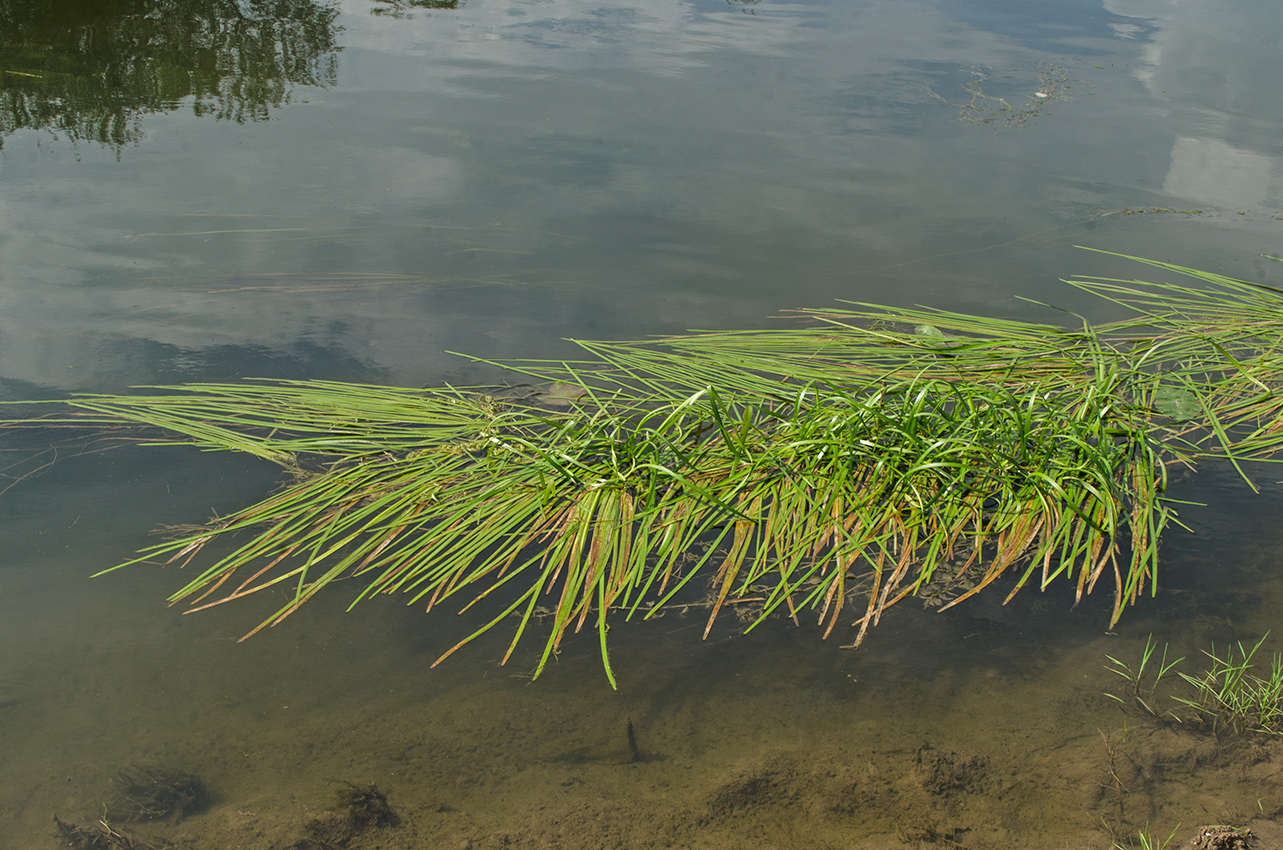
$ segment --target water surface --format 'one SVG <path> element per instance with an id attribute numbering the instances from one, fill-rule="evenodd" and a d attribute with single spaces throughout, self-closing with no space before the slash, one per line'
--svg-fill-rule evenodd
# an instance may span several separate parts
<path id="1" fill-rule="evenodd" d="M 1075 0 L 1049 4 L 869 0 L 865 2 L 488 0 L 441 3 L 289 2 L 0 5 L 0 391 L 9 398 L 252 376 L 341 379 L 415 385 L 491 380 L 495 373 L 449 351 L 491 358 L 570 356 L 569 338 L 634 338 L 695 328 L 772 327 L 782 309 L 854 299 L 1064 321 L 1043 302 L 1098 320 L 1115 314 L 1058 281 L 1069 274 L 1144 275 L 1140 268 L 1075 246 L 1121 251 L 1283 286 L 1283 206 L 1283 65 L 1277 4 Z M 87 579 L 147 543 L 155 524 L 197 522 L 262 497 L 277 474 L 251 461 L 176 450 L 131 448 L 72 458 L 4 493 L 0 526 L 0 845 L 52 846 L 52 816 L 92 826 L 122 766 L 156 760 L 199 774 L 214 795 L 208 808 L 179 822 L 136 827 L 194 847 L 296 847 L 340 783 L 377 784 L 401 815 L 401 825 L 351 839 L 350 846 L 599 847 L 1106 847 L 1143 827 L 1252 822 L 1262 836 L 1283 804 L 1274 750 L 1251 765 L 1197 736 L 1118 710 L 1103 655 L 1134 657 L 1150 631 L 1192 657 L 1215 641 L 1254 639 L 1278 621 L 1276 487 L 1252 497 L 1230 473 L 1209 468 L 1179 484 L 1193 532 L 1169 537 L 1163 594 L 1107 634 L 1107 599 L 1072 608 L 1069 587 L 939 615 L 902 607 L 855 653 L 785 622 L 747 637 L 677 617 L 613 630 L 621 692 L 609 691 L 590 642 L 570 644 L 546 677 L 530 685 L 528 655 L 499 668 L 503 634 L 431 671 L 427 666 L 459 635 L 453 619 L 376 601 L 347 614 L 337 596 L 242 644 L 272 599 L 186 617 L 162 604 L 180 576 L 146 568 Z M 41 450 L 51 436 L 5 437 L 6 458 Z M 628 760 L 624 729 L 632 722 L 642 759 Z"/>

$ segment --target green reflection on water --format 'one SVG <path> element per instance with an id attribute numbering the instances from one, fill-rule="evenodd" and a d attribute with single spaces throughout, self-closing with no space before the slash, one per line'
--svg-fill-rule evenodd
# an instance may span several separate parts
<path id="1" fill-rule="evenodd" d="M 40 129 L 62 134 L 74 141 L 90 141 L 118 148 L 141 140 L 140 116 L 175 109 L 190 101 L 194 113 L 239 122 L 266 120 L 271 108 L 287 103 L 295 86 L 328 86 L 336 80 L 336 8 L 305 0 L 236 3 L 219 0 L 125 0 L 50 4 L 4 0 L 0 5 L 0 136 L 21 129 Z"/>

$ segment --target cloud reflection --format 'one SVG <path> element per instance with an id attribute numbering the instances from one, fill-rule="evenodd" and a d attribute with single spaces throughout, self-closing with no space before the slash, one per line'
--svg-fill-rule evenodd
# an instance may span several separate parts
<path id="1" fill-rule="evenodd" d="M 613 73 L 633 71 L 662 76 L 676 76 L 692 68 L 706 66 L 708 53 L 730 47 L 755 55 L 780 55 L 804 36 L 798 29 L 824 21 L 824 11 L 799 4 L 773 3 L 748 16 L 730 5 L 702 11 L 689 2 L 570 0 L 548 3 L 537 0 L 502 0 L 472 4 L 454 14 L 438 14 L 413 21 L 414 26 L 388 27 L 376 18 L 360 15 L 361 0 L 344 2 L 344 51 L 398 54 L 405 63 L 394 80 L 370 78 L 357 72 L 357 80 L 344 76 L 345 84 L 418 88 L 439 86 L 443 78 L 484 74 L 484 66 L 534 69 L 539 76 L 555 71 L 605 69 Z M 345 72 L 359 71 L 359 62 L 345 63 Z"/>
<path id="2" fill-rule="evenodd" d="M 1114 13 L 1142 21 L 1152 30 L 1134 73 L 1156 99 L 1169 105 L 1175 125 L 1170 168 L 1163 187 L 1166 192 L 1191 201 L 1233 209 L 1283 205 L 1283 166 L 1277 119 L 1283 114 L 1283 56 L 1278 35 L 1283 29 L 1283 7 L 1272 0 L 1250 0 L 1229 5 L 1205 0 L 1105 0 L 1105 6 Z"/>

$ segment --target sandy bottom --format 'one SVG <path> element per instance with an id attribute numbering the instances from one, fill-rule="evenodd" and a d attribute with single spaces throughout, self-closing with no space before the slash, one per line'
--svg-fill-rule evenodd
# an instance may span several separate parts
<path id="1" fill-rule="evenodd" d="M 59 847 L 53 816 L 93 834 L 117 797 L 120 772 L 138 764 L 163 765 L 198 776 L 210 793 L 206 806 L 177 819 L 109 825 L 140 847 L 297 850 L 435 848 L 1089 848 L 1139 845 L 1139 830 L 1181 846 L 1206 823 L 1250 827 L 1261 850 L 1283 846 L 1275 819 L 1283 810 L 1283 741 L 1217 736 L 1108 700 L 1102 692 L 1123 692 L 1104 656 L 1136 661 L 1150 632 L 1188 658 L 1184 670 L 1198 672 L 1200 649 L 1263 635 L 1283 610 L 1275 551 L 1182 551 L 1184 584 L 1133 611 L 1113 634 L 1099 605 L 1070 610 L 1064 592 L 1023 595 L 1005 609 L 989 601 L 942 615 L 902 606 L 855 652 L 784 620 L 745 637 L 723 622 L 701 643 L 702 621 L 675 616 L 612 630 L 619 692 L 609 690 L 592 639 L 573 641 L 539 682 L 529 681 L 533 646 L 501 669 L 502 634 L 429 671 L 431 661 L 457 638 L 459 622 L 378 600 L 345 614 L 340 599 L 320 600 L 283 625 L 242 644 L 235 641 L 269 609 L 251 603 L 186 617 L 162 605 L 180 576 L 148 568 L 87 580 L 135 530 L 91 528 L 50 546 L 10 529 L 10 550 L 24 557 L 0 568 L 0 847 Z M 385 797 L 397 821 L 352 825 L 335 807 L 340 791 L 372 786 Z M 1155 704 L 1174 709 L 1175 683 L 1159 687 Z M 1282 631 L 1266 647 L 1283 649 Z M 1201 583 L 1220 574 L 1213 593 Z"/>

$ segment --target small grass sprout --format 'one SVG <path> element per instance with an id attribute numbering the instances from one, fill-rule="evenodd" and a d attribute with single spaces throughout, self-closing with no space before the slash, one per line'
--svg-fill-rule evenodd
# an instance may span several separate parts
<path id="1" fill-rule="evenodd" d="M 1276 653 L 1272 656 L 1266 676 L 1257 676 L 1255 658 L 1268 636 L 1268 631 L 1249 650 L 1241 641 L 1226 650 L 1223 657 L 1214 648 L 1204 651 L 1212 663 L 1200 677 L 1181 673 L 1181 677 L 1194 688 L 1194 698 L 1174 697 L 1178 701 L 1195 712 L 1195 717 L 1210 724 L 1214 732 L 1228 730 L 1235 734 L 1250 732 L 1278 735 L 1283 734 L 1283 655 Z"/>
<path id="2" fill-rule="evenodd" d="M 1133 666 L 1106 654 L 1110 664 L 1105 668 L 1127 681 L 1126 696 L 1105 692 L 1105 696 L 1117 702 L 1125 708 L 1130 700 L 1146 714 L 1152 717 L 1158 717 L 1159 713 L 1154 707 L 1157 688 L 1164 680 L 1172 677 L 1175 667 L 1183 661 L 1183 657 L 1168 661 L 1168 644 L 1163 644 L 1161 654 L 1156 663 L 1150 664 L 1159 648 L 1151 633 L 1147 637 L 1138 662 Z"/>
<path id="3" fill-rule="evenodd" d="M 1181 824 L 1176 825 L 1165 839 L 1160 840 L 1156 834 L 1151 831 L 1151 826 L 1147 822 L 1144 827 L 1137 832 L 1138 843 L 1134 845 L 1124 845 L 1116 842 L 1112 844 L 1111 850 L 1165 850 L 1171 843 Z"/>

